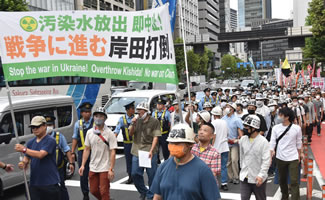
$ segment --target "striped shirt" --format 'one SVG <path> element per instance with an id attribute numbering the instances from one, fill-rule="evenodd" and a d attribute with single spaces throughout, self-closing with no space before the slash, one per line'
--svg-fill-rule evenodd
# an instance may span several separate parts
<path id="1" fill-rule="evenodd" d="M 221 157 L 217 150 L 210 144 L 209 145 L 206 149 L 201 152 L 199 144 L 195 144 L 191 150 L 192 154 L 200 158 L 201 160 L 205 162 L 212 171 L 214 175 L 219 175 L 221 172 Z"/>

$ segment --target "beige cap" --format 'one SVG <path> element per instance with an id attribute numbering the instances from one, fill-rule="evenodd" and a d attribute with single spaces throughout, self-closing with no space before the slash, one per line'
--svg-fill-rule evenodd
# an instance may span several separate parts
<path id="1" fill-rule="evenodd" d="M 46 119 L 42 116 L 35 116 L 34 118 L 33 116 L 31 123 L 29 127 L 34 126 L 39 126 L 46 123 Z"/>

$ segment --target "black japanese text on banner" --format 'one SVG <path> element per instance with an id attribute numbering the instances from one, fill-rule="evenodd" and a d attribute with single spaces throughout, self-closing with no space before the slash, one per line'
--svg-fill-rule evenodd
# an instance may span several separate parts
<path id="1" fill-rule="evenodd" d="M 125 80 L 135 80 L 151 82 L 178 83 L 173 43 L 169 18 L 168 6 L 165 5 L 156 9 L 134 12 L 94 11 L 73 11 L 23 12 L 0 12 L 0 27 L 4 27 L 0 33 L 0 50 L 5 78 L 10 81 L 59 76 L 80 76 L 102 78 L 111 78 Z"/>

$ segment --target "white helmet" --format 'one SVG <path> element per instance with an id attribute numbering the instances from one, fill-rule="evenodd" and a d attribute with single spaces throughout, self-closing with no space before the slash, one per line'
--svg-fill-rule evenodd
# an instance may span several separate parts
<path id="1" fill-rule="evenodd" d="M 213 108 L 212 104 L 209 102 L 205 102 L 203 106 L 203 108 Z"/>
<path id="2" fill-rule="evenodd" d="M 195 143 L 195 139 L 194 141 L 195 136 L 194 132 L 192 128 L 190 128 L 190 126 L 186 124 L 178 124 L 174 126 L 173 127 L 170 132 L 167 139 L 167 142 L 178 143 L 179 141 L 179 143 L 183 142 L 188 143 Z"/>
<path id="3" fill-rule="evenodd" d="M 261 93 L 257 93 L 256 96 L 256 98 L 254 99 L 259 100 L 264 100 L 264 98 L 262 94 Z"/>
<path id="4" fill-rule="evenodd" d="M 147 102 L 146 101 L 142 101 L 144 102 L 139 103 L 136 108 L 136 110 L 140 109 L 147 110 L 145 111 L 149 112 L 149 106 Z"/>
<path id="5" fill-rule="evenodd" d="M 206 123 L 210 122 L 211 116 L 209 112 L 205 110 L 201 110 L 203 111 L 198 112 L 198 114 Z"/>
<path id="6" fill-rule="evenodd" d="M 236 103 L 227 103 L 227 105 L 231 106 L 236 112 L 237 104 Z"/>
<path id="7" fill-rule="evenodd" d="M 260 129 L 260 118 L 256 115 L 248 115 L 245 119 L 243 123 L 245 125 L 258 129 Z"/>
<path id="8" fill-rule="evenodd" d="M 217 106 L 213 108 L 211 112 L 212 115 L 222 116 L 222 111 L 221 107 Z"/>
<path id="9" fill-rule="evenodd" d="M 277 105 L 276 101 L 273 100 L 269 102 L 268 107 L 273 106 L 277 106 Z"/>

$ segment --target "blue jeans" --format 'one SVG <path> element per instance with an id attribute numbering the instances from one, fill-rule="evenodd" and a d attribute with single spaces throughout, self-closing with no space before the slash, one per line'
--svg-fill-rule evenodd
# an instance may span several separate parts
<path id="1" fill-rule="evenodd" d="M 131 176 L 132 166 L 132 156 L 131 152 L 132 144 L 128 144 L 124 143 L 124 151 L 126 162 L 126 166 L 128 175 Z"/>
<path id="2" fill-rule="evenodd" d="M 229 152 L 225 152 L 221 153 L 221 184 L 225 185 L 226 184 L 228 183 L 228 175 L 227 168 L 228 156 Z"/>
<path id="3" fill-rule="evenodd" d="M 145 186 L 143 174 L 144 174 L 144 169 L 146 169 L 146 171 L 148 178 L 148 182 L 149 188 L 150 188 L 154 178 L 158 166 L 157 161 L 157 154 L 154 154 L 151 160 L 151 168 L 147 168 L 139 167 L 139 160 L 137 156 L 133 156 L 132 159 L 132 178 L 134 182 L 134 184 L 141 196 L 145 196 L 150 199 L 151 197 L 152 199 L 154 194 Z"/>

